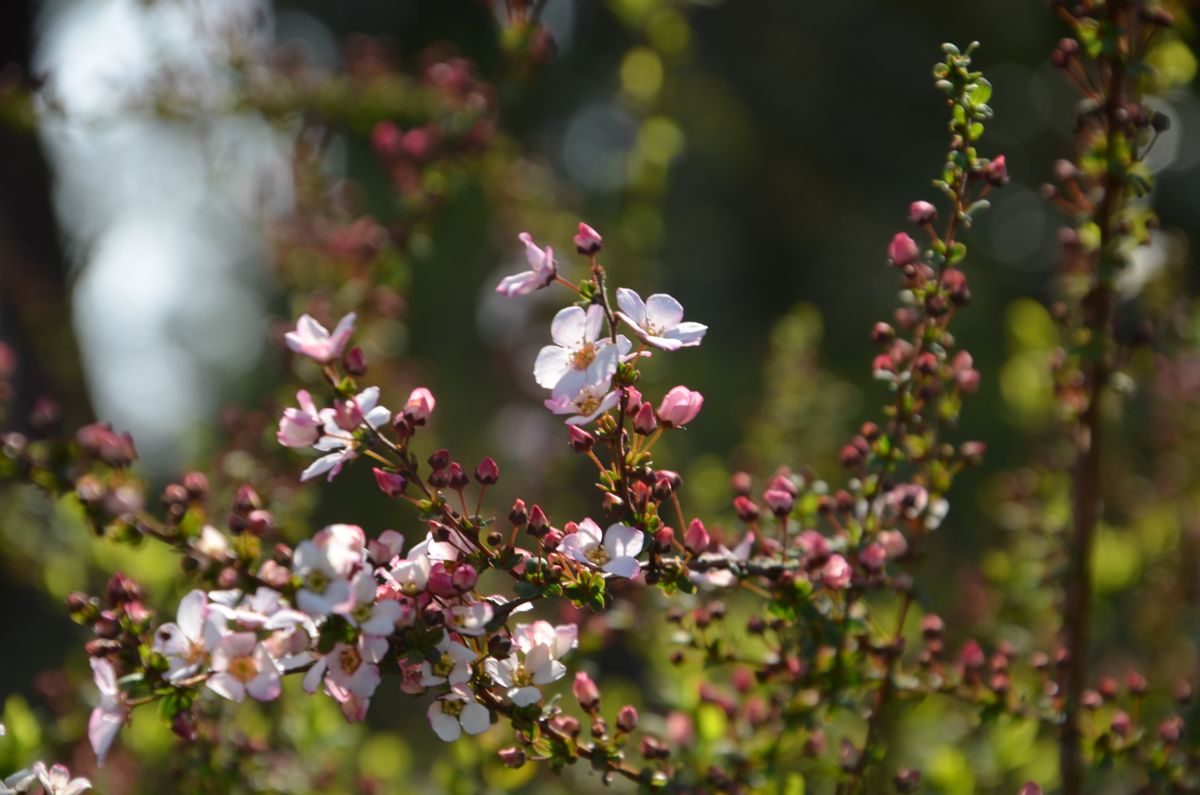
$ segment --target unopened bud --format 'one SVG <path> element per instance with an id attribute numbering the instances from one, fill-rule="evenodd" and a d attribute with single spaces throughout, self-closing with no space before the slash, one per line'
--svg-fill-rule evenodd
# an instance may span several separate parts
<path id="1" fill-rule="evenodd" d="M 401 497 L 404 493 L 407 483 L 406 478 L 401 474 L 384 470 L 378 467 L 376 467 L 372 470 L 379 488 L 387 496 L 394 499 Z"/>
<path id="2" fill-rule="evenodd" d="M 643 402 L 634 419 L 634 428 L 635 432 L 641 435 L 650 435 L 658 426 L 658 422 L 654 414 L 653 408 L 649 402 Z"/>
<path id="3" fill-rule="evenodd" d="M 581 453 L 586 453 L 592 448 L 595 443 L 595 437 L 590 433 L 576 426 L 568 426 L 569 442 L 569 446 L 575 451 Z"/>
<path id="4" fill-rule="evenodd" d="M 697 518 L 692 520 L 684 534 L 684 545 L 687 550 L 694 555 L 698 555 L 708 548 L 711 541 L 710 536 L 701 520 Z"/>
<path id="5" fill-rule="evenodd" d="M 521 768 L 526 762 L 526 755 L 524 750 L 519 747 L 513 746 L 500 749 L 498 752 L 498 756 L 503 764 L 507 767 L 512 768 Z"/>
<path id="6" fill-rule="evenodd" d="M 490 457 L 485 457 L 477 466 L 475 470 L 475 479 L 481 484 L 490 486 L 498 482 L 500 471 L 498 465 L 495 460 Z"/>
<path id="7" fill-rule="evenodd" d="M 367 360 L 365 354 L 359 346 L 354 346 L 347 351 L 343 358 L 343 365 L 348 374 L 356 377 L 364 375 L 367 370 Z"/>
<path id="8" fill-rule="evenodd" d="M 572 687 L 573 695 L 586 712 L 593 712 L 600 704 L 600 693 L 595 683 L 586 672 L 577 672 Z"/>
<path id="9" fill-rule="evenodd" d="M 619 730 L 628 733 L 635 730 L 639 721 L 639 716 L 637 710 L 631 705 L 625 705 L 619 710 L 617 718 L 617 726 Z"/>

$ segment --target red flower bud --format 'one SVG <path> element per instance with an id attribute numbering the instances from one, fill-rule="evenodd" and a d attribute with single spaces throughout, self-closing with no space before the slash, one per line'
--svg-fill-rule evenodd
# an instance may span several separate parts
<path id="1" fill-rule="evenodd" d="M 575 451 L 581 453 L 586 453 L 592 448 L 595 442 L 595 437 L 590 433 L 574 425 L 568 426 L 569 442 L 570 447 Z"/>
<path id="2" fill-rule="evenodd" d="M 891 264 L 898 268 L 914 263 L 920 255 L 920 249 L 914 240 L 907 233 L 899 232 L 894 235 L 888 247 L 888 254 Z"/>
<path id="3" fill-rule="evenodd" d="M 619 710 L 617 718 L 617 727 L 622 731 L 627 733 L 635 730 L 639 721 L 639 716 L 637 710 L 631 705 L 625 705 Z"/>
<path id="4" fill-rule="evenodd" d="M 376 467 L 372 470 L 380 490 L 387 496 L 394 499 L 403 495 L 407 482 L 406 478 L 401 474 L 393 472 L 389 472 L 378 467 Z"/>
<path id="5" fill-rule="evenodd" d="M 708 548 L 711 541 L 710 536 L 701 520 L 697 518 L 692 520 L 684 534 L 684 545 L 687 550 L 694 555 L 698 555 Z"/>
<path id="6" fill-rule="evenodd" d="M 909 221 L 915 224 L 922 225 L 931 223 L 937 219 L 937 212 L 935 206 L 929 202 L 919 200 L 911 203 L 909 207 L 908 215 Z"/>
<path id="7" fill-rule="evenodd" d="M 638 434 L 645 435 L 651 434 L 658 426 L 658 422 L 654 414 L 652 406 L 647 402 L 643 402 L 634 419 L 634 429 Z"/>
<path id="8" fill-rule="evenodd" d="M 485 457 L 477 466 L 475 470 L 475 479 L 480 483 L 484 485 L 493 485 L 498 482 L 500 471 L 498 465 L 495 460 L 490 457 Z"/>

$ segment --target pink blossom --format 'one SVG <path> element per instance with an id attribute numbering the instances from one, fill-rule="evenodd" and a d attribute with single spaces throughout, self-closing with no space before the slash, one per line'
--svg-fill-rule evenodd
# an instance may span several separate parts
<path id="1" fill-rule="evenodd" d="M 271 701 L 281 694 L 280 669 L 254 633 L 247 632 L 229 634 L 220 640 L 212 655 L 212 673 L 205 684 L 224 698 L 241 702 L 247 693 L 253 698 L 260 701 Z"/>
<path id="2" fill-rule="evenodd" d="M 527 232 L 523 232 L 517 237 L 524 245 L 529 270 L 505 277 L 496 288 L 496 292 L 509 297 L 528 294 L 545 287 L 555 280 L 557 273 L 557 266 L 554 260 L 552 248 L 548 246 L 543 250 L 537 246 Z"/>
<path id="3" fill-rule="evenodd" d="M 432 728 L 439 738 L 446 742 L 456 741 L 464 731 L 470 735 L 479 735 L 490 727 L 490 715 L 486 707 L 479 703 L 465 686 L 454 687 L 451 692 L 432 703 L 427 711 L 427 717 Z"/>
<path id="4" fill-rule="evenodd" d="M 684 537 L 683 542 L 686 549 L 694 555 L 700 554 L 709 546 L 711 539 L 703 523 L 700 519 L 693 519 L 684 533 Z"/>
<path id="5" fill-rule="evenodd" d="M 92 788 L 90 781 L 82 777 L 72 779 L 70 772 L 64 765 L 57 764 L 47 769 L 43 762 L 38 761 L 33 766 L 31 771 L 41 785 L 44 791 L 44 795 L 76 795 Z M 15 791 L 25 791 L 25 787 L 18 786 Z"/>
<path id="6" fill-rule="evenodd" d="M 911 202 L 908 213 L 909 222 L 920 225 L 930 223 L 937 219 L 937 212 L 935 206 L 929 202 L 920 200 Z"/>
<path id="7" fill-rule="evenodd" d="M 682 427 L 695 418 L 698 414 L 703 404 L 703 395 L 684 386 L 676 386 L 666 394 L 660 404 L 658 411 L 659 420 L 667 427 Z"/>
<path id="8" fill-rule="evenodd" d="M 447 684 L 454 685 L 466 683 L 471 679 L 471 667 L 476 658 L 476 654 L 463 644 L 453 640 L 447 633 L 435 648 L 440 652 L 440 657 L 434 662 L 425 661 L 420 664 L 420 684 L 424 687 L 429 687 Z"/>
<path id="9" fill-rule="evenodd" d="M 852 573 L 851 567 L 842 555 L 834 554 L 829 557 L 822 570 L 822 581 L 825 586 L 832 589 L 844 589 L 850 584 Z"/>
<path id="10" fill-rule="evenodd" d="M 326 408 L 319 412 L 324 424 L 323 434 L 313 446 L 316 450 L 327 453 L 308 466 L 301 474 L 300 479 L 305 481 L 327 473 L 329 481 L 339 473 L 346 462 L 356 457 L 360 442 L 355 439 L 352 430 L 342 428 L 348 413 Z M 379 387 L 371 386 L 359 393 L 353 400 L 355 423 L 363 422 L 374 430 L 389 422 L 391 414 L 387 408 L 378 405 Z"/>
<path id="11" fill-rule="evenodd" d="M 554 344 L 542 347 L 534 364 L 534 375 L 538 385 L 561 394 L 573 394 L 579 392 L 585 385 L 611 377 L 616 368 L 617 359 L 610 356 L 600 356 L 601 352 L 613 344 L 609 338 L 601 338 L 604 321 L 604 309 L 594 303 L 585 310 L 577 306 L 566 307 L 556 314 L 551 324 L 551 336 Z M 624 356 L 633 345 L 623 336 L 617 336 L 618 356 Z"/>
<path id="12" fill-rule="evenodd" d="M 285 335 L 286 345 L 294 352 L 308 356 L 325 365 L 341 356 L 354 330 L 356 314 L 352 312 L 341 318 L 332 334 L 322 325 L 308 314 L 302 315 L 297 322 L 296 328 Z"/>
<path id="13" fill-rule="evenodd" d="M 683 321 L 684 310 L 677 300 L 667 294 L 654 294 L 644 301 L 635 291 L 619 287 L 616 292 L 619 309 L 616 315 L 633 328 L 637 335 L 643 342 L 663 350 L 673 351 L 683 347 L 694 347 L 700 344 L 707 330 L 707 325 Z"/>
<path id="14" fill-rule="evenodd" d="M 375 602 L 377 588 L 374 573 L 363 569 L 355 577 L 351 584 L 352 594 L 354 598 L 353 606 L 340 605 L 334 610 L 344 616 L 350 624 L 359 628 L 366 636 L 386 636 L 394 629 L 403 612 L 403 608 L 398 602 L 390 600 Z"/>
<path id="15" fill-rule="evenodd" d="M 298 390 L 297 401 L 300 408 L 285 408 L 280 418 L 277 439 L 281 445 L 291 448 L 303 448 L 312 446 L 320 436 L 320 429 L 323 423 L 309 393 L 305 390 Z"/>
<path id="16" fill-rule="evenodd" d="M 608 346 L 599 351 L 594 362 L 588 366 L 582 383 L 575 379 L 564 379 L 544 404 L 552 413 L 573 415 L 565 421 L 570 425 L 586 425 L 617 405 L 619 392 L 611 389 L 611 380 L 616 371 L 619 354 L 617 347 Z"/>
<path id="17" fill-rule="evenodd" d="M 164 624 L 156 631 L 153 646 L 154 650 L 165 656 L 168 663 L 168 670 L 164 678 L 172 682 L 183 680 L 197 673 L 205 662 L 209 653 L 216 645 L 222 633 L 220 627 L 214 622 L 209 620 L 209 607 L 207 593 L 198 589 L 190 592 L 180 602 L 176 622 Z"/>
<path id="18" fill-rule="evenodd" d="M 603 239 L 597 231 L 584 222 L 580 222 L 578 226 L 578 232 L 573 239 L 579 254 L 586 256 L 591 256 L 599 252 L 603 244 Z"/>

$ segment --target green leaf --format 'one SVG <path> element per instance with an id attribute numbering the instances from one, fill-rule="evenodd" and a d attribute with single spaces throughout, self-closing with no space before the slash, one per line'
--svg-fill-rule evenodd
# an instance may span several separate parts
<path id="1" fill-rule="evenodd" d="M 968 100 L 975 107 L 986 104 L 992 95 L 993 88 L 989 81 L 985 79 L 979 79 L 968 94 Z"/>

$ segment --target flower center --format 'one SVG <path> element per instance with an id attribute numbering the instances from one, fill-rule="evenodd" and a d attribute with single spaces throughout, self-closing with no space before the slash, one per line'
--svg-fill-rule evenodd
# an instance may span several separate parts
<path id="1" fill-rule="evenodd" d="M 364 623 L 370 619 L 373 612 L 373 605 L 367 604 L 361 604 L 352 609 L 352 616 L 359 624 Z"/>
<path id="2" fill-rule="evenodd" d="M 576 407 L 579 413 L 585 415 L 589 415 L 596 411 L 602 401 L 592 393 L 588 392 L 580 395 L 576 402 Z"/>
<path id="3" fill-rule="evenodd" d="M 318 594 L 324 594 L 330 583 L 330 578 L 323 572 L 319 570 L 312 570 L 305 579 L 308 589 Z"/>
<path id="4" fill-rule="evenodd" d="M 245 683 L 255 678 L 258 672 L 257 667 L 251 656 L 240 656 L 232 659 L 229 664 L 228 669 L 229 674 L 239 681 Z"/>
<path id="5" fill-rule="evenodd" d="M 341 667 L 345 673 L 352 675 L 358 670 L 362 663 L 362 658 L 356 647 L 348 646 L 343 648 L 339 656 L 339 662 Z"/>
<path id="6" fill-rule="evenodd" d="M 513 674 L 512 678 L 514 686 L 519 687 L 525 687 L 533 684 L 532 675 L 527 672 L 523 664 L 520 664 L 516 669 Z"/>
<path id="7" fill-rule="evenodd" d="M 446 714 L 457 717 L 462 713 L 464 706 L 464 702 L 457 700 L 443 700 L 441 703 L 441 709 Z"/>
<path id="8" fill-rule="evenodd" d="M 431 665 L 431 669 L 434 675 L 443 678 L 447 678 L 453 670 L 455 666 L 455 662 L 448 654 L 444 653 L 438 660 Z"/>
<path id="9" fill-rule="evenodd" d="M 609 562 L 610 559 L 606 549 L 599 545 L 585 552 L 587 558 L 596 565 L 601 566 Z"/>
<path id="10" fill-rule="evenodd" d="M 596 359 L 596 347 L 594 343 L 590 342 L 586 342 L 576 350 L 573 355 L 571 361 L 573 367 L 578 370 L 584 370 Z"/>

